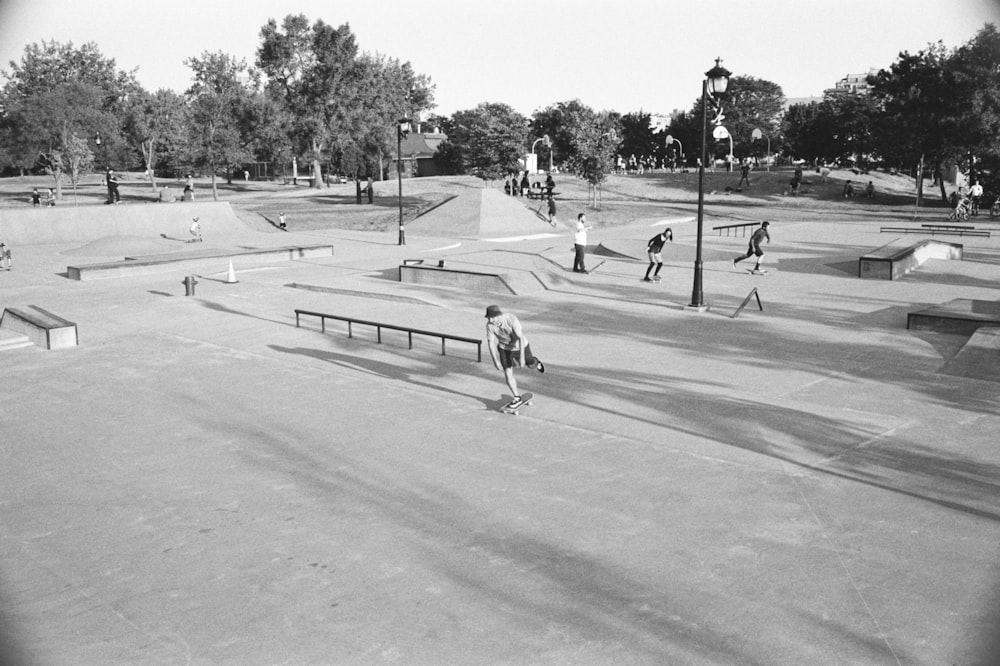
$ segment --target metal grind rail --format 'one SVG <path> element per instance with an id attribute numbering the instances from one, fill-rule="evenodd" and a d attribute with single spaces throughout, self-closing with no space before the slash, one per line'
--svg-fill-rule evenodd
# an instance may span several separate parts
<path id="1" fill-rule="evenodd" d="M 326 333 L 325 321 L 329 319 L 346 322 L 348 326 L 348 336 L 353 338 L 353 325 L 357 324 L 375 327 L 377 334 L 377 340 L 380 345 L 382 341 L 382 329 L 387 329 L 406 332 L 408 336 L 409 349 L 413 349 L 413 334 L 441 338 L 441 354 L 446 356 L 446 340 L 475 344 L 477 351 L 477 362 L 482 362 L 481 340 L 477 339 L 395 325 L 324 313 L 295 309 L 296 327 L 300 327 L 300 316 L 306 316 L 319 317 L 321 325 L 321 332 Z"/>

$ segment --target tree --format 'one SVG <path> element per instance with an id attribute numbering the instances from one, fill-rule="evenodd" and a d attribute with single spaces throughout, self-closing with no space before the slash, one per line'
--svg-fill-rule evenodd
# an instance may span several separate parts
<path id="1" fill-rule="evenodd" d="M 956 106 L 959 102 L 955 95 L 958 87 L 954 71 L 947 66 L 949 55 L 942 42 L 938 42 L 915 54 L 903 52 L 888 70 L 883 69 L 869 79 L 872 97 L 878 105 L 879 115 L 876 132 L 878 150 L 885 159 L 896 164 L 916 167 L 917 187 L 917 203 L 922 202 L 923 164 L 932 164 L 936 173 L 940 173 L 944 160 L 953 150 L 956 134 Z M 941 189 L 942 199 L 946 198 L 942 181 Z"/>
<path id="2" fill-rule="evenodd" d="M 130 97 L 125 113 L 124 132 L 130 143 L 137 146 L 142 156 L 145 170 L 155 192 L 156 187 L 155 174 L 156 167 L 165 156 L 177 148 L 177 139 L 183 135 L 187 126 L 189 110 L 182 96 L 170 90 L 162 89 L 152 94 L 142 91 Z"/>
<path id="3" fill-rule="evenodd" d="M 0 106 L 3 110 L 3 137 L 8 158 L 23 168 L 40 165 L 55 178 L 57 196 L 61 196 L 61 182 L 67 166 L 64 162 L 66 143 L 72 136 L 91 138 L 102 137 L 100 156 L 108 163 L 125 161 L 129 155 L 120 133 L 123 104 L 128 97 L 141 89 L 132 73 L 119 72 L 114 60 L 103 57 L 94 43 L 87 43 L 80 47 L 51 41 L 27 46 L 20 63 L 11 62 L 11 71 L 2 73 L 8 79 L 0 94 Z"/>
<path id="4" fill-rule="evenodd" d="M 785 99 L 782 89 L 778 84 L 750 76 L 734 76 L 729 81 L 722 106 L 725 119 L 722 124 L 726 127 L 733 139 L 734 152 L 741 157 L 754 155 L 753 130 L 760 129 L 763 134 L 772 137 L 772 148 L 777 147 L 781 120 Z"/>
<path id="5" fill-rule="evenodd" d="M 530 125 L 529 141 L 533 143 L 534 140 L 549 135 L 551 145 L 546 148 L 551 153 L 551 161 L 555 164 L 562 165 L 574 156 L 574 147 L 573 138 L 569 128 L 571 118 L 575 117 L 588 112 L 592 113 L 592 109 L 584 104 L 578 98 L 565 102 L 561 102 L 534 113 Z"/>
<path id="6" fill-rule="evenodd" d="M 297 149 L 305 152 L 312 163 L 313 187 L 322 187 L 322 159 L 334 136 L 351 125 L 353 113 L 359 109 L 350 103 L 360 95 L 355 87 L 359 78 L 355 61 L 358 51 L 354 36 L 347 23 L 335 28 L 319 20 L 312 26 L 304 15 L 287 15 L 280 30 L 273 18 L 261 30 L 262 43 L 257 52 L 257 65 L 267 78 L 266 91 L 282 103 L 291 121 L 290 135 Z"/>
<path id="7" fill-rule="evenodd" d="M 449 141 L 460 153 L 460 162 L 464 170 L 470 171 L 485 181 L 498 180 L 520 169 L 519 161 L 524 154 L 528 135 L 528 120 L 505 103 L 482 103 L 474 109 L 455 112 L 452 117 L 452 132 L 449 136 Z"/>
<path id="8" fill-rule="evenodd" d="M 573 155 L 566 163 L 571 172 L 588 182 L 589 187 L 588 204 L 596 207 L 600 206 L 601 185 L 614 169 L 616 156 L 620 147 L 619 138 L 621 131 L 618 115 L 606 111 L 597 113 L 587 108 L 580 108 L 568 113 L 567 124 L 572 140 Z"/>
<path id="9" fill-rule="evenodd" d="M 204 52 L 200 58 L 190 58 L 184 62 L 194 71 L 194 83 L 187 93 L 188 101 L 191 112 L 191 122 L 189 127 L 191 158 L 196 165 L 206 168 L 211 173 L 213 198 L 218 199 L 216 176 L 218 169 L 226 168 L 228 174 L 232 167 L 242 164 L 251 157 L 248 134 L 244 122 L 253 92 L 252 82 L 247 80 L 249 75 L 246 63 L 221 52 L 213 53 Z"/>
<path id="10" fill-rule="evenodd" d="M 641 111 L 620 116 L 621 135 L 620 151 L 622 155 L 630 156 L 634 155 L 638 158 L 655 155 L 658 151 L 658 144 L 651 124 L 651 114 Z"/>

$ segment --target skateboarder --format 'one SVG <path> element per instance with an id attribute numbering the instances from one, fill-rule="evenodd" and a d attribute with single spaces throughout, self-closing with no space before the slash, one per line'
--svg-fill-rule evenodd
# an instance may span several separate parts
<path id="1" fill-rule="evenodd" d="M 4 242 L 0 242 L 0 266 L 4 270 L 11 270 L 11 252 Z"/>
<path id="2" fill-rule="evenodd" d="M 190 233 L 193 237 L 190 242 L 202 241 L 201 228 L 199 222 L 199 218 L 195 217 L 192 222 L 189 228 Z"/>
<path id="3" fill-rule="evenodd" d="M 548 221 L 551 226 L 556 227 L 557 223 L 556 217 L 557 209 L 556 204 L 554 198 L 550 194 L 548 198 Z"/>
<path id="4" fill-rule="evenodd" d="M 662 261 L 661 252 L 665 242 L 673 240 L 671 227 L 667 227 L 663 232 L 650 239 L 647 244 L 647 250 L 649 258 L 649 263 L 643 281 L 659 281 L 659 273 L 662 267 Z M 655 264 L 656 269 L 651 280 L 650 273 Z"/>
<path id="5" fill-rule="evenodd" d="M 489 305 L 486 310 L 487 345 L 492 359 L 496 368 L 503 371 L 507 385 L 513 395 L 513 401 L 507 408 L 515 408 L 520 405 L 521 399 L 513 369 L 518 366 L 530 367 L 542 373 L 546 370 L 541 360 L 534 356 L 517 317 L 512 314 L 504 314 L 498 305 Z"/>
<path id="6" fill-rule="evenodd" d="M 593 228 L 586 225 L 586 218 L 584 213 L 579 213 L 576 228 L 574 235 L 574 249 L 575 255 L 573 268 L 573 272 L 582 273 L 586 273 L 585 262 L 585 256 L 587 244 L 587 230 Z"/>
<path id="7" fill-rule="evenodd" d="M 739 262 L 752 256 L 756 256 L 756 262 L 753 271 L 758 273 L 764 253 L 761 247 L 762 240 L 766 240 L 770 244 L 770 239 L 768 231 L 769 222 L 765 220 L 757 230 L 755 230 L 751 237 L 746 254 L 738 257 L 733 260 L 734 268 Z"/>

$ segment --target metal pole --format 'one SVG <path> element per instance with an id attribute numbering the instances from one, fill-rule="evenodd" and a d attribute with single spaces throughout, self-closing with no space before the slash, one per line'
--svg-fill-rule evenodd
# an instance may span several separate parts
<path id="1" fill-rule="evenodd" d="M 397 169 L 398 191 L 399 219 L 399 234 L 398 245 L 405 245 L 405 237 L 403 211 L 402 196 L 402 173 L 401 150 L 402 132 L 401 125 L 397 123 Z"/>
<path id="2" fill-rule="evenodd" d="M 704 193 L 704 175 L 707 156 L 707 77 L 703 82 L 703 87 L 701 100 L 703 108 L 702 131 L 701 163 L 699 169 L 698 203 L 697 212 L 697 235 L 693 285 L 691 302 L 689 307 L 703 309 L 704 305 L 702 278 L 702 268 L 703 264 L 702 253 L 703 223 Z"/>

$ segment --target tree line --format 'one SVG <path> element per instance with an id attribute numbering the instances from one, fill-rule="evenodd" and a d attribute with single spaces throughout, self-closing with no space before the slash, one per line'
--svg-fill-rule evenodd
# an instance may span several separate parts
<path id="1" fill-rule="evenodd" d="M 273 18 L 260 30 L 260 45 L 252 65 L 224 53 L 205 53 L 185 60 L 194 82 L 185 92 L 143 90 L 132 72 L 122 72 L 90 42 L 80 47 L 48 41 L 26 47 L 21 63 L 12 63 L 0 95 L 0 166 L 38 170 L 54 175 L 57 188 L 94 169 L 142 167 L 155 188 L 156 175 L 198 170 L 214 177 L 253 162 L 286 164 L 296 157 L 308 164 L 314 187 L 322 186 L 325 167 L 357 176 L 381 176 L 394 151 L 398 118 L 421 118 L 447 135 L 434 158 L 440 173 L 473 175 L 496 181 L 522 169 L 524 154 L 535 145 L 540 164 L 552 163 L 597 187 L 623 161 L 632 158 L 661 166 L 690 167 L 700 157 L 702 101 L 699 95 L 688 111 L 674 112 L 667 127 L 658 126 L 649 112 L 596 111 L 577 99 L 551 104 L 526 117 L 504 103 L 486 103 L 446 116 L 426 115 L 434 106 L 434 85 L 407 62 L 361 51 L 347 23 L 338 27 L 290 14 L 279 25 Z M 915 53 L 902 52 L 891 66 L 868 76 L 869 93 L 832 95 L 819 102 L 787 106 L 780 85 L 750 76 L 733 76 L 725 95 L 709 100 L 711 115 L 728 128 L 731 139 L 708 139 L 710 159 L 764 159 L 773 156 L 819 163 L 847 163 L 862 169 L 886 167 L 921 176 L 957 165 L 1000 193 L 1000 36 L 988 23 L 966 44 L 950 50 L 939 42 Z"/>

